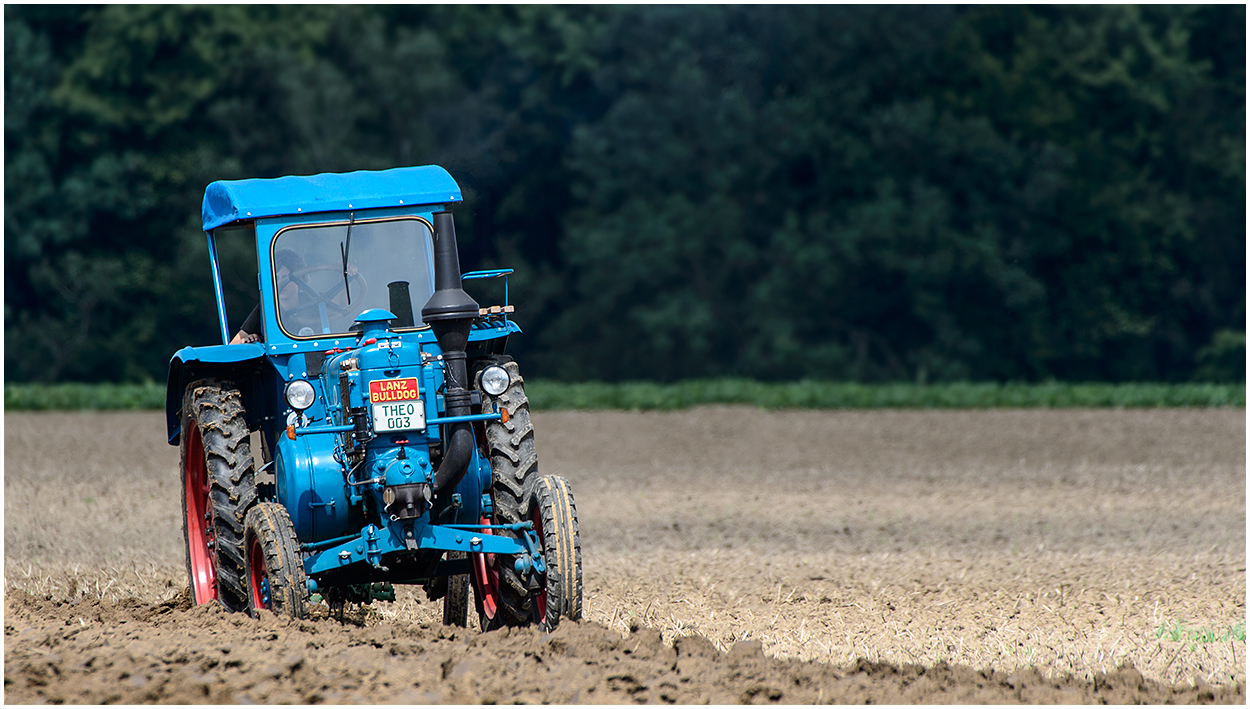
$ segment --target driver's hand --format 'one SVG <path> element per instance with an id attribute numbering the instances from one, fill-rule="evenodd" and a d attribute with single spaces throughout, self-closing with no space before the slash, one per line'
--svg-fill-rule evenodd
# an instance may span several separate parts
<path id="1" fill-rule="evenodd" d="M 349 276 L 354 276 L 358 273 L 358 269 L 355 264 L 349 263 L 346 270 Z"/>

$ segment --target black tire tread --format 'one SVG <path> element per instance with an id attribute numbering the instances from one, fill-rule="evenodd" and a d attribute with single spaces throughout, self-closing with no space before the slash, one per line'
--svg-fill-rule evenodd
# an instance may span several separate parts
<path id="1" fill-rule="evenodd" d="M 249 544 L 253 538 L 258 539 L 265 558 L 266 570 L 270 588 L 271 608 L 275 614 L 301 619 L 307 617 L 308 595 L 305 572 L 299 548 L 299 541 L 287 511 L 282 505 L 269 502 L 257 503 L 248 513 L 245 522 L 245 543 Z M 249 597 L 248 609 L 255 616 L 259 611 Z M 251 569 L 248 567 L 246 579 L 250 579 Z M 247 583 L 249 594 L 251 586 Z"/>
<path id="2" fill-rule="evenodd" d="M 582 618 L 582 562 L 576 508 L 568 481 L 562 477 L 548 475 L 538 479 L 534 487 L 531 512 L 537 511 L 543 526 L 544 561 L 547 565 L 546 582 L 547 602 L 545 622 L 548 630 L 555 630 L 562 616 L 576 621 Z"/>
<path id="3" fill-rule="evenodd" d="M 258 500 L 249 435 L 240 392 L 232 383 L 218 380 L 201 380 L 187 386 L 182 409 L 182 431 L 187 432 L 189 422 L 194 421 L 200 431 L 209 483 L 215 545 L 213 550 L 219 601 L 228 611 L 237 612 L 247 608 L 247 592 L 245 580 L 244 526 L 246 513 Z M 185 500 L 184 494 L 183 536 L 187 535 Z M 182 465 L 185 472 L 186 460 L 185 437 L 182 449 Z M 190 562 L 188 558 L 188 575 L 190 579 Z"/>
<path id="4" fill-rule="evenodd" d="M 528 520 L 530 490 L 538 477 L 538 462 L 528 400 L 524 390 L 524 381 L 515 362 L 506 356 L 492 356 L 475 362 L 474 386 L 480 390 L 480 372 L 487 366 L 495 364 L 507 370 L 510 376 L 509 387 L 496 398 L 483 393 L 482 413 L 494 413 L 505 407 L 509 415 L 508 422 L 488 421 L 485 428 L 492 475 L 492 495 L 495 522 L 499 524 L 513 524 Z M 491 627 L 525 625 L 532 621 L 533 610 L 531 594 L 523 577 L 514 570 L 510 557 L 500 556 L 499 564 L 500 575 L 498 609 Z M 520 540 L 521 533 L 500 531 L 496 532 Z"/>

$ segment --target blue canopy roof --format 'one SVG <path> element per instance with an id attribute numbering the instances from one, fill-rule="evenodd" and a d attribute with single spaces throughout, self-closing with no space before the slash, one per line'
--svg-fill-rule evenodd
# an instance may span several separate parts
<path id="1" fill-rule="evenodd" d="M 207 231 L 236 220 L 273 216 L 392 207 L 454 203 L 462 200 L 460 188 L 447 171 L 440 166 L 430 165 L 375 171 L 359 171 L 348 173 L 325 173 L 309 176 L 289 176 L 271 179 L 252 179 L 212 182 L 206 189 L 202 205 L 203 230 Z"/>

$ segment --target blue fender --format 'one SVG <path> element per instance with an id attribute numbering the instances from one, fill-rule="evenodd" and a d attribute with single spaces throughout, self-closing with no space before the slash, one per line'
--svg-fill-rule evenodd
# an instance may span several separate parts
<path id="1" fill-rule="evenodd" d="M 186 386 L 195 380 L 212 377 L 236 380 L 240 386 L 245 386 L 244 380 L 249 380 L 260 370 L 266 359 L 264 347 L 257 343 L 195 347 L 185 347 L 177 351 L 171 359 L 168 373 L 166 406 L 168 439 L 169 445 L 179 445 L 181 430 L 180 411 Z M 249 392 L 244 392 L 246 398 Z"/>

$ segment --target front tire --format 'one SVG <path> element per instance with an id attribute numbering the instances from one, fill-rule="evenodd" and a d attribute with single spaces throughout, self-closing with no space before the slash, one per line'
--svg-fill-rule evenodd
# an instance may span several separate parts
<path id="1" fill-rule="evenodd" d="M 230 612 L 246 609 L 248 597 L 244 581 L 244 517 L 257 498 L 248 431 L 239 391 L 229 382 L 206 380 L 193 383 L 186 388 L 181 411 L 181 466 L 184 540 L 188 575 L 193 601 L 198 605 L 217 600 Z"/>
<path id="2" fill-rule="evenodd" d="M 307 616 L 307 579 L 299 549 L 299 543 L 287 510 L 277 503 L 259 503 L 247 514 L 245 538 L 247 553 L 248 607 L 254 617 L 262 610 L 299 619 Z"/>
<path id="3" fill-rule="evenodd" d="M 544 476 L 538 479 L 532 495 L 530 515 L 539 539 L 547 568 L 542 589 L 535 599 L 538 617 L 542 618 L 547 630 L 555 630 L 562 616 L 576 621 L 581 619 L 583 598 L 581 553 L 576 509 L 568 481 L 559 476 Z"/>

